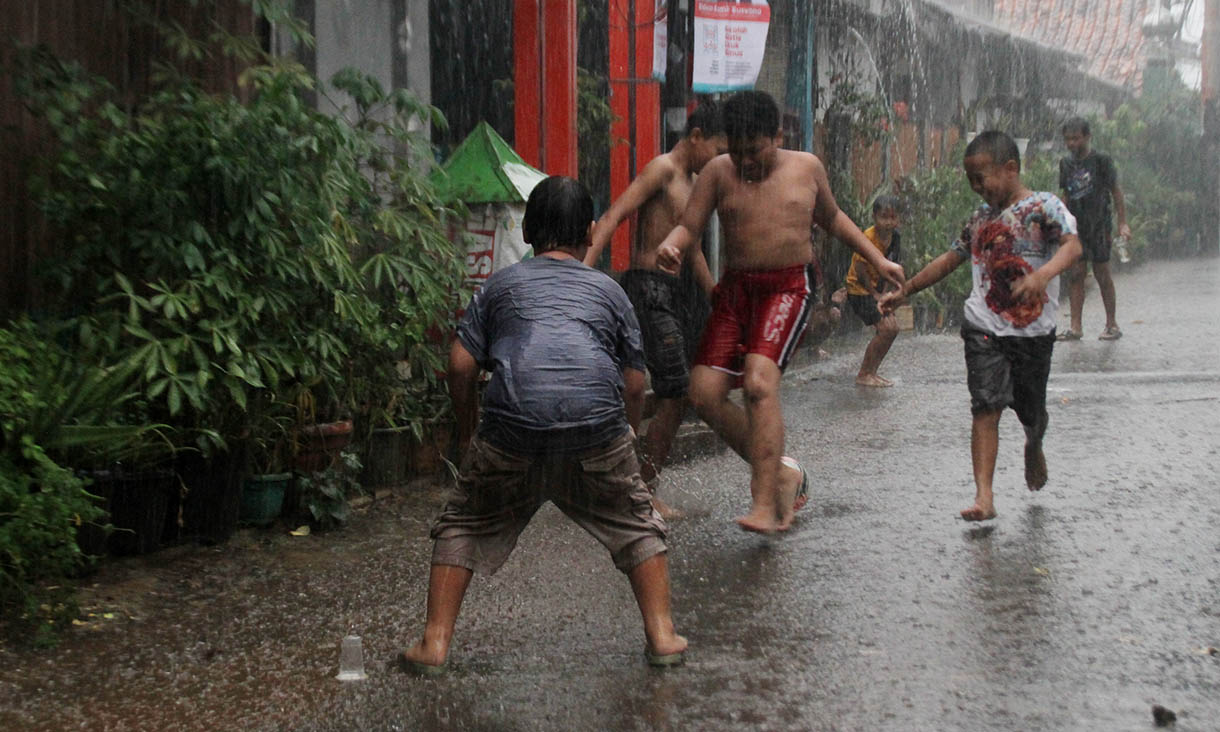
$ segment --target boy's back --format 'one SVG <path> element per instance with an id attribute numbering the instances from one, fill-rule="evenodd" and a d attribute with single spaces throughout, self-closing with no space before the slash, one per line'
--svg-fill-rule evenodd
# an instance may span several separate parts
<path id="1" fill-rule="evenodd" d="M 600 443 L 628 429 L 622 399 L 622 368 L 644 368 L 636 315 L 621 288 L 605 274 L 584 266 L 578 260 L 535 257 L 495 273 L 472 301 L 457 335 L 478 364 L 493 374 L 484 395 L 481 435 L 501 447 L 533 453 L 555 448 L 560 441 L 567 450 Z"/>

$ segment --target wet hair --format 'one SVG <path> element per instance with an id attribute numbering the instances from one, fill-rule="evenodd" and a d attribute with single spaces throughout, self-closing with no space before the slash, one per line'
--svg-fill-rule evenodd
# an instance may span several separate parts
<path id="1" fill-rule="evenodd" d="M 538 183 L 528 198 L 523 223 L 523 238 L 538 253 L 562 247 L 576 247 L 585 245 L 594 213 L 593 200 L 587 188 L 580 182 L 572 178 L 561 176 L 551 176 Z"/>
<path id="2" fill-rule="evenodd" d="M 723 112 L 720 104 L 716 101 L 709 100 L 701 102 L 688 117 L 684 134 L 688 138 L 695 129 L 699 129 L 705 137 L 713 137 L 724 134 Z"/>
<path id="3" fill-rule="evenodd" d="M 892 210 L 899 213 L 901 203 L 899 197 L 889 194 L 878 195 L 872 205 L 872 211 L 874 215 L 885 210 Z"/>
<path id="4" fill-rule="evenodd" d="M 1087 136 L 1091 135 L 1089 121 L 1082 117 L 1077 116 L 1069 119 L 1063 123 L 1061 130 L 1063 134 L 1074 132 Z"/>
<path id="5" fill-rule="evenodd" d="M 982 154 L 988 155 L 996 165 L 1002 165 L 1011 160 L 1016 162 L 1018 173 L 1021 168 L 1020 152 L 1016 142 L 1007 134 L 998 130 L 987 130 L 977 134 L 966 147 L 964 158 Z"/>
<path id="6" fill-rule="evenodd" d="M 747 90 L 736 93 L 724 103 L 724 127 L 728 139 L 751 140 L 758 137 L 774 137 L 779 133 L 780 123 L 778 106 L 772 97 L 765 92 L 754 90 Z"/>

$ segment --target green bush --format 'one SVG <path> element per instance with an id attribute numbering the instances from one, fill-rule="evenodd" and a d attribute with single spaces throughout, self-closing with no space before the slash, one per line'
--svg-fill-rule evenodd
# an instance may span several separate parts
<path id="1" fill-rule="evenodd" d="M 73 613 L 69 578 L 90 560 L 76 546 L 76 528 L 101 516 L 80 478 L 48 456 L 40 441 L 54 443 L 61 451 L 123 444 L 133 431 L 108 429 L 108 440 L 100 440 L 90 418 L 99 418 L 100 403 L 92 398 L 100 391 L 76 387 L 109 378 L 93 366 L 76 368 L 88 376 L 66 383 L 51 381 L 51 374 L 65 373 L 65 355 L 43 337 L 32 323 L 22 321 L 0 329 L 0 608 L 10 630 L 41 643 L 50 643 Z M 111 381 L 121 390 L 122 376 Z M 104 402 L 114 393 L 107 388 Z"/>
<path id="2" fill-rule="evenodd" d="M 899 181 L 894 191 L 903 201 L 902 231 L 903 265 L 908 277 L 912 277 L 934 259 L 944 253 L 958 236 L 970 215 L 983 202 L 971 189 L 960 166 L 947 165 L 932 169 L 920 171 Z M 912 303 L 917 309 L 926 311 L 927 322 L 947 327 L 960 322 L 964 303 L 970 292 L 972 281 L 969 266 L 963 265 L 938 283 L 914 296 Z M 951 156 L 950 160 L 961 160 L 961 149 Z"/>
<path id="3" fill-rule="evenodd" d="M 1119 172 L 1119 182 L 1125 198 L 1132 235 L 1129 248 L 1135 261 L 1150 257 L 1198 253 L 1209 225 L 1199 213 L 1206 209 L 1205 202 L 1215 198 L 1215 172 L 1205 152 L 1199 94 L 1185 87 L 1176 74 L 1150 70 L 1145 76 L 1141 97 L 1119 107 L 1110 117 L 1091 120 L 1092 147 L 1113 156 Z"/>
<path id="4" fill-rule="evenodd" d="M 432 166 L 427 144 L 418 131 L 444 120 L 405 89 L 386 93 L 373 78 L 348 70 L 333 79 L 356 107 L 336 118 L 316 111 L 303 100 L 314 82 L 297 68 L 280 64 L 254 67 L 243 75 L 253 87 L 250 101 L 207 93 L 189 80 L 172 76 L 129 112 L 116 101 L 112 89 L 73 66 L 38 52 L 28 55 L 20 86 L 31 109 L 44 117 L 58 147 L 34 186 L 41 208 L 58 239 L 59 252 L 46 271 L 46 282 L 64 316 L 77 314 L 75 338 L 78 345 L 139 363 L 150 417 L 211 436 L 198 445 L 202 450 L 250 433 L 249 404 L 310 406 L 309 417 L 359 416 L 412 422 L 412 399 L 391 415 L 384 407 L 405 382 L 424 395 L 440 391 L 441 335 L 449 329 L 462 273 L 461 259 L 445 235 L 449 209 L 435 197 L 426 176 Z"/>

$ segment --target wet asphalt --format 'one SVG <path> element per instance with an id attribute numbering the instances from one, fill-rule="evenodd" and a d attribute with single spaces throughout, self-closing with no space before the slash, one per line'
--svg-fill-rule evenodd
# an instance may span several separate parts
<path id="1" fill-rule="evenodd" d="M 691 644 L 685 667 L 660 672 L 644 665 L 641 625 L 626 581 L 595 542 L 549 506 L 538 514 L 502 572 L 471 583 L 445 676 L 427 680 L 405 676 L 385 664 L 422 629 L 428 558 L 427 526 L 442 497 L 439 490 L 417 486 L 371 504 L 344 531 L 292 538 L 283 531 L 245 531 L 222 547 L 181 547 L 108 565 L 87 583 L 82 620 L 53 651 L 0 649 L 0 729 L 601 730 L 1153 730 L 1153 704 L 1176 711 L 1178 730 L 1220 730 L 1220 654 L 1220 578 L 1220 260 L 1157 262 L 1116 276 L 1122 340 L 1097 342 L 1104 321 L 1096 288 L 1089 289 L 1083 341 L 1057 344 L 1049 387 L 1048 487 L 1034 494 L 1024 488 L 1020 427 L 1011 411 L 1003 418 L 996 481 L 998 519 L 979 525 L 956 518 L 973 497 L 969 452 L 969 404 L 958 335 L 900 335 L 880 372 L 897 382 L 891 390 L 863 390 L 852 383 L 865 340 L 859 335 L 830 343 L 831 358 L 789 372 L 783 393 L 789 451 L 810 467 L 813 496 L 791 533 L 772 539 L 742 533 L 731 520 L 747 508 L 747 467 L 729 452 L 692 460 L 665 472 L 663 492 L 688 517 L 672 524 L 670 554 L 675 620 Z M 339 640 L 350 631 L 362 635 L 368 679 L 337 682 Z"/>

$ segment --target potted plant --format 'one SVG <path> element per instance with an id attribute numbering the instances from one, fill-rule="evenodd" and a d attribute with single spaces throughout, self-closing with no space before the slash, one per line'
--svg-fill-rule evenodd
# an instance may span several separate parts
<path id="1" fill-rule="evenodd" d="M 251 417 L 250 434 L 245 442 L 250 471 L 243 480 L 238 522 L 258 526 L 267 526 L 280 516 L 293 476 L 291 469 L 292 427 L 295 421 L 289 412 L 290 406 L 277 401 L 268 391 L 257 396 L 249 411 Z"/>
<path id="2" fill-rule="evenodd" d="M 298 478 L 299 498 L 302 509 L 307 510 L 312 524 L 321 529 L 331 528 L 347 522 L 350 512 L 350 497 L 363 494 L 363 487 L 359 480 L 361 464 L 357 454 L 345 450 L 336 461 L 322 470 L 302 475 Z"/>

